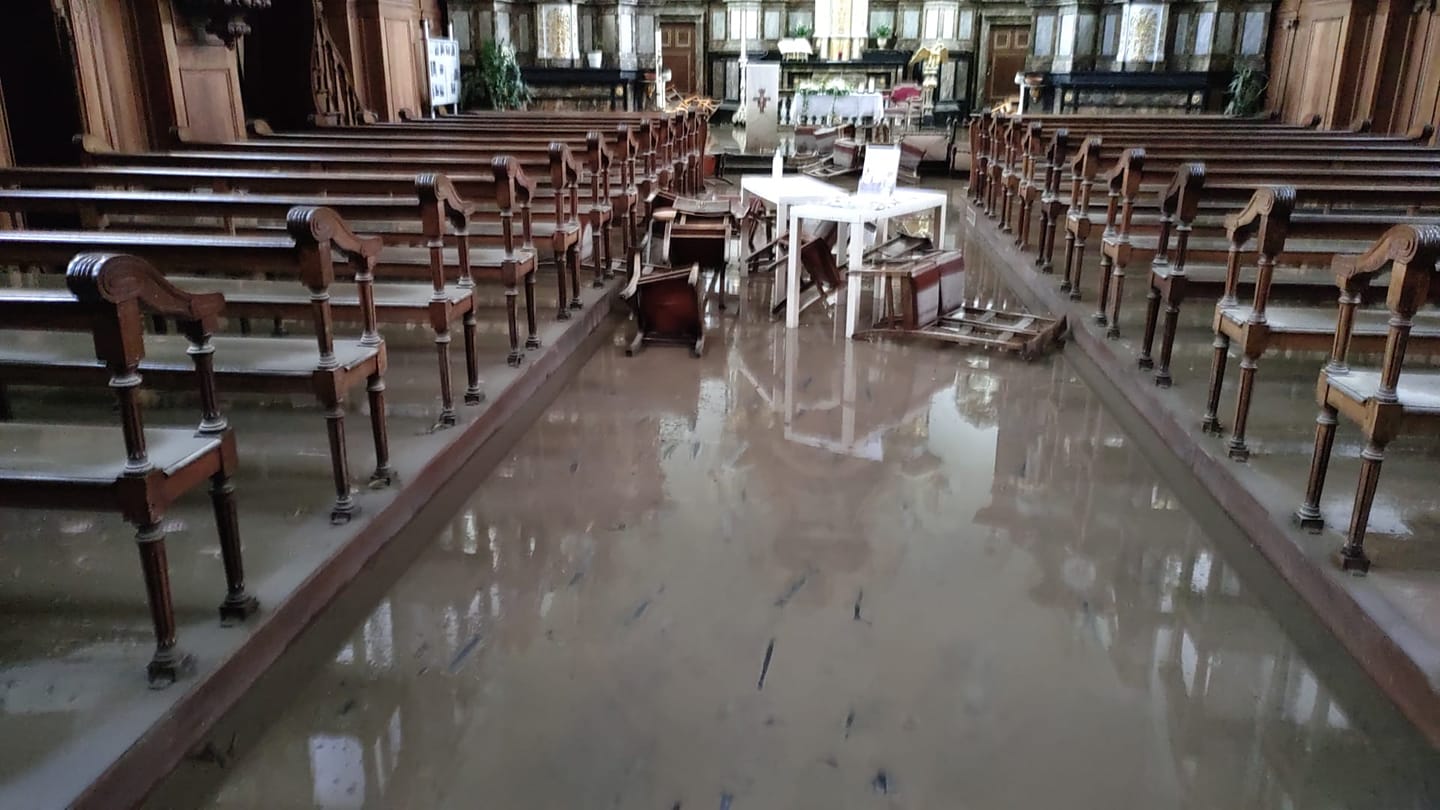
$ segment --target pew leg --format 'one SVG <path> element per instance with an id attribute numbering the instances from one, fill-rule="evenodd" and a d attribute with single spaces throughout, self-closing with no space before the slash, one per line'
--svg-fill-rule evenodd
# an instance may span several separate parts
<path id="1" fill-rule="evenodd" d="M 1042 211 L 1042 224 L 1040 239 L 1041 243 L 1040 254 L 1036 259 L 1042 274 L 1053 274 L 1053 258 L 1055 246 L 1055 233 L 1056 229 L 1054 218 Z"/>
<path id="2" fill-rule="evenodd" d="M 1116 339 L 1120 338 L 1119 317 L 1124 291 L 1125 269 L 1124 265 L 1117 261 L 1112 267 L 1111 274 L 1111 286 L 1109 306 L 1109 324 L 1106 335 L 1107 339 Z"/>
<path id="3" fill-rule="evenodd" d="M 1147 370 L 1153 368 L 1152 349 L 1157 326 L 1160 306 L 1160 292 L 1152 282 L 1148 287 L 1146 298 L 1146 316 L 1140 350 L 1137 360 L 1138 369 Z"/>
<path id="4" fill-rule="evenodd" d="M 150 688 L 159 689 L 167 687 L 194 670 L 194 660 L 177 647 L 175 618 L 170 586 L 164 531 L 159 521 L 140 525 L 136 536 L 149 608 L 156 639 L 156 650 L 146 669 Z"/>
<path id="5" fill-rule="evenodd" d="M 525 286 L 524 290 L 527 322 L 527 337 L 525 345 L 527 349 L 537 349 L 541 347 L 541 341 L 538 334 L 537 311 L 535 288 L 536 284 L 534 274 L 528 272 L 525 277 Z"/>
<path id="6" fill-rule="evenodd" d="M 1065 240 L 1064 267 L 1064 273 L 1059 288 L 1063 292 L 1072 290 L 1071 267 L 1074 260 L 1075 248 L 1075 234 L 1067 229 Z"/>
<path id="7" fill-rule="evenodd" d="M 152 330 L 155 335 L 167 335 L 169 330 L 166 318 L 162 315 L 155 314 L 150 316 Z"/>
<path id="8" fill-rule="evenodd" d="M 1247 354 L 1241 357 L 1240 374 L 1232 431 L 1227 448 L 1228 455 L 1232 460 L 1243 461 L 1248 460 L 1249 452 L 1245 439 L 1245 434 L 1253 391 L 1256 368 L 1256 358 Z"/>
<path id="9" fill-rule="evenodd" d="M 570 313 L 567 307 L 567 292 L 566 273 L 568 264 L 571 273 L 574 274 L 579 261 L 578 247 L 573 247 L 566 252 L 564 260 L 557 251 L 556 260 L 558 283 L 557 314 L 557 320 L 566 320 L 570 318 Z"/>
<path id="10" fill-rule="evenodd" d="M 390 465 L 385 391 L 386 387 L 382 374 L 377 373 L 370 376 L 367 381 L 367 393 L 369 401 L 372 436 L 376 457 L 376 468 L 369 478 L 372 489 L 388 486 L 394 482 L 394 472 Z"/>
<path id="11" fill-rule="evenodd" d="M 284 337 L 289 334 L 288 330 L 285 328 L 283 319 L 279 318 L 274 318 L 272 321 L 272 325 L 271 336 L 276 337 Z"/>
<path id="12" fill-rule="evenodd" d="M 1346 541 L 1338 555 L 1340 567 L 1344 570 L 1356 574 L 1365 574 L 1370 568 L 1371 562 L 1364 551 L 1363 544 L 1384 458 L 1384 445 L 1372 438 L 1361 454 L 1361 471 Z"/>
<path id="13" fill-rule="evenodd" d="M 466 358 L 467 388 L 463 399 L 467 405 L 475 405 L 481 403 L 485 397 L 481 385 L 479 373 L 478 331 L 476 315 L 473 308 L 464 314 L 463 321 L 464 346 Z"/>
<path id="14" fill-rule="evenodd" d="M 348 455 L 345 439 L 345 417 L 341 402 L 331 394 L 326 406 L 327 429 L 331 453 L 333 482 L 336 494 L 336 500 L 332 507 L 330 517 L 332 525 L 347 523 L 355 515 L 359 513 L 359 507 L 350 491 Z"/>
<path id="15" fill-rule="evenodd" d="M 212 476 L 211 496 L 217 527 L 227 590 L 225 598 L 218 609 L 223 625 L 243 621 L 258 611 L 258 600 L 246 591 L 234 484 L 228 474 L 221 472 Z"/>
<path id="16" fill-rule="evenodd" d="M 1003 192 L 1001 199 L 1001 206 L 999 212 L 999 217 L 1000 231 L 1003 233 L 1010 233 L 1012 229 L 1011 215 L 1013 195 L 1011 188 L 1007 185 Z"/>
<path id="17" fill-rule="evenodd" d="M 1027 199 L 1022 198 L 1019 206 L 1016 245 L 1023 250 L 1028 248 L 1029 237 L 1031 228 L 1031 219 L 1030 204 Z"/>
<path id="18" fill-rule="evenodd" d="M 444 427 L 456 425 L 456 414 L 453 398 L 453 387 L 450 370 L 450 349 L 451 337 L 448 327 L 444 329 L 436 329 L 434 339 L 439 369 L 442 407 L 438 420 L 438 425 Z"/>
<path id="19" fill-rule="evenodd" d="M 242 317 L 238 319 L 239 331 L 242 336 L 248 336 L 252 334 L 252 324 L 249 318 Z"/>
<path id="20" fill-rule="evenodd" d="M 1078 301 L 1081 297 L 1081 283 L 1086 244 L 1084 239 L 1077 238 L 1075 243 L 1073 275 L 1071 277 L 1071 284 L 1069 292 L 1069 299 Z"/>
<path id="21" fill-rule="evenodd" d="M 519 294 L 514 284 L 507 282 L 505 293 L 505 301 L 508 325 L 508 335 L 510 347 L 507 363 L 512 367 L 519 366 L 523 359 L 523 355 L 519 348 L 517 298 Z M 564 291 L 562 287 L 561 306 L 561 313 L 568 318 L 568 313 L 564 307 Z"/>
<path id="22" fill-rule="evenodd" d="M 1113 259 L 1102 251 L 1102 256 L 1099 269 L 1100 276 L 1098 293 L 1097 308 L 1091 317 L 1097 324 L 1104 325 L 1108 322 L 1107 313 L 1110 295 L 1110 289 L 1114 267 Z"/>
<path id="23" fill-rule="evenodd" d="M 3 380 L 0 380 L 0 421 L 8 421 L 14 418 L 7 387 Z"/>
<path id="24" fill-rule="evenodd" d="M 1160 358 L 1160 365 L 1155 378 L 1155 384 L 1160 387 L 1167 388 L 1171 386 L 1172 380 L 1170 369 L 1172 355 L 1178 323 L 1179 306 L 1177 302 L 1167 300 L 1165 308 L 1165 322 L 1161 345 Z"/>
<path id="25" fill-rule="evenodd" d="M 1321 408 L 1316 418 L 1315 442 L 1310 469 L 1308 475 L 1305 499 L 1294 515 L 1300 527 L 1312 533 L 1319 533 L 1325 524 L 1319 506 L 1327 475 L 1338 423 L 1337 410 L 1327 405 Z"/>
<path id="26" fill-rule="evenodd" d="M 1221 428 L 1218 418 L 1218 406 L 1228 359 L 1229 337 L 1217 333 L 1212 344 L 1213 354 L 1206 409 L 1202 422 L 1202 432 L 1218 434 Z"/>
<path id="27" fill-rule="evenodd" d="M 592 286 L 597 288 L 605 286 L 603 280 L 605 271 L 606 253 L 604 246 L 606 240 L 605 225 L 597 220 L 592 227 L 593 275 Z M 573 280 L 574 296 L 572 304 L 578 304 L 579 298 L 579 285 L 578 276 Z"/>

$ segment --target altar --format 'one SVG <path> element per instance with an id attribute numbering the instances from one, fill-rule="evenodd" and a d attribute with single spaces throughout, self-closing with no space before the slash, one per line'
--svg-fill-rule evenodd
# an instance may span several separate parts
<path id="1" fill-rule="evenodd" d="M 790 107 L 789 125 L 797 125 L 807 123 L 826 123 L 833 117 L 841 122 L 860 122 L 863 118 L 878 123 L 885 115 L 885 95 L 878 92 L 855 92 L 839 95 L 824 93 L 797 93 Z"/>

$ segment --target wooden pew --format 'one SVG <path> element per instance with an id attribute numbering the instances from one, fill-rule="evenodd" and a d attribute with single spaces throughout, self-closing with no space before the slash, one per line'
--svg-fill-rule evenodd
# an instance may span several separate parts
<path id="1" fill-rule="evenodd" d="M 200 149 L 150 153 L 116 153 L 87 140 L 86 151 L 91 163 L 117 167 L 144 167 L 174 170 L 195 168 L 250 172 L 268 168 L 273 170 L 330 173 L 398 172 L 412 175 L 434 172 L 469 176 L 498 157 L 508 157 L 523 170 L 526 165 L 535 170 L 534 179 L 546 179 L 541 163 L 548 164 L 550 184 L 543 193 L 532 194 L 532 208 L 553 212 L 558 222 L 566 204 L 573 210 L 579 195 L 574 190 L 567 195 L 562 189 L 573 189 L 570 170 L 563 165 L 564 152 L 549 145 L 516 155 L 469 150 L 460 155 L 429 149 L 407 155 L 380 148 L 336 151 L 318 144 L 311 150 L 272 153 L 264 149 L 245 149 L 243 145 L 215 150 Z M 599 142 L 598 135 L 591 142 L 592 169 L 597 166 L 588 215 L 591 222 L 597 283 L 606 273 L 607 249 L 605 230 L 613 221 L 609 197 L 601 193 L 598 178 L 606 176 L 608 153 Z M 571 308 L 578 308 L 579 282 L 577 273 L 572 276 Z M 538 199 L 548 199 L 554 208 L 535 205 Z M 561 202 L 561 197 L 568 197 L 568 203 Z M 558 180 L 566 185 L 552 185 Z"/>
<path id="2" fill-rule="evenodd" d="M 704 126 L 695 120 L 674 116 L 655 114 L 637 114 L 590 116 L 552 116 L 548 110 L 545 114 L 531 113 L 506 113 L 505 117 L 445 116 L 438 118 L 347 128 L 351 133 L 362 129 L 411 135 L 422 134 L 501 136 L 515 137 L 517 133 L 529 133 L 533 136 L 562 137 L 600 126 L 624 126 L 634 131 L 637 143 L 638 157 L 644 163 L 648 194 L 663 189 L 684 193 L 703 187 L 703 179 L 699 177 L 706 134 Z"/>
<path id="3" fill-rule="evenodd" d="M 1234 255 L 1253 237 L 1258 241 L 1257 272 L 1251 302 L 1244 306 L 1237 295 L 1240 260 L 1231 260 L 1225 291 L 1216 306 L 1212 325 L 1216 336 L 1203 430 L 1218 433 L 1220 428 L 1217 412 L 1230 348 L 1233 342 L 1241 356 L 1241 373 L 1227 451 L 1232 460 L 1249 459 L 1246 430 L 1259 358 L 1270 349 L 1321 351 L 1331 347 L 1335 326 L 1332 314 L 1312 307 L 1275 307 L 1269 300 L 1280 286 L 1275 277 L 1279 257 L 1285 252 L 1289 235 L 1306 232 L 1305 223 L 1292 222 L 1298 191 L 1283 186 L 1258 190 L 1247 207 L 1228 218 Z M 1325 218 L 1309 224 L 1311 232 L 1318 229 L 1337 242 L 1332 247 L 1337 254 L 1360 253 L 1394 226 L 1397 218 L 1378 213 L 1367 217 Z M 1387 339 L 1387 312 L 1351 307 L 1349 311 L 1349 348 L 1370 352 L 1382 350 Z M 1440 350 L 1440 317 L 1431 311 L 1418 314 L 1408 339 L 1411 349 L 1433 354 Z M 1301 197 L 1312 192 L 1301 188 Z"/>
<path id="4" fill-rule="evenodd" d="M 74 257 L 66 273 L 68 293 L 59 291 L 41 296 L 0 288 L 0 322 L 6 330 L 53 332 L 72 329 L 89 335 L 91 363 L 117 397 L 119 423 L 117 427 L 36 422 L 0 421 L 0 505 L 15 508 L 114 510 L 134 525 L 156 646 L 146 672 L 152 688 L 169 685 L 194 668 L 194 661 L 178 647 L 165 544 L 164 516 L 175 499 L 209 481 L 226 583 L 226 594 L 218 609 L 223 623 L 242 621 L 258 610 L 258 601 L 246 591 L 233 475 L 237 465 L 236 440 L 218 406 L 212 336 L 225 303 L 217 294 L 191 295 L 168 284 L 154 268 L 134 257 L 88 253 Z M 146 426 L 139 399 L 147 340 L 142 328 L 145 313 L 178 318 L 189 341 L 194 369 L 183 376 L 199 392 L 203 413 L 198 429 Z"/>
<path id="5" fill-rule="evenodd" d="M 508 246 L 493 250 L 471 250 L 467 230 L 474 206 L 462 200 L 443 175 L 423 175 L 414 181 L 419 203 L 401 197 L 236 194 L 103 190 L 0 189 L 0 211 L 14 214 L 59 213 L 77 216 L 87 226 L 99 229 L 115 225 L 122 230 L 174 229 L 177 219 L 187 224 L 204 217 L 213 224 L 193 226 L 199 229 L 225 228 L 234 234 L 236 218 L 268 220 L 282 227 L 293 207 L 327 205 L 359 231 L 389 241 L 388 221 L 398 221 L 419 228 L 425 255 L 406 257 L 389 248 L 375 265 L 374 308 L 379 322 L 430 324 L 436 339 L 442 409 L 438 424 L 450 427 L 456 420 L 449 362 L 450 323 L 462 323 L 467 374 L 466 403 L 475 405 L 484 399 L 479 377 L 475 288 L 475 276 L 499 281 L 505 284 L 512 366 L 520 362 L 515 298 L 520 279 L 524 279 L 529 330 L 528 348 L 538 348 L 534 293 L 534 255 L 524 249 L 529 240 L 529 212 L 522 206 L 522 241 L 513 233 L 511 196 L 517 184 L 502 161 L 497 161 L 496 175 L 510 181 L 497 185 Z M 185 288 L 218 290 L 228 295 L 230 313 L 242 317 L 305 317 L 310 305 L 307 293 L 288 280 L 226 279 L 208 276 L 171 279 Z M 342 295 L 331 297 L 331 309 L 341 320 L 360 321 L 364 311 L 357 297 Z M 444 251 L 447 221 L 456 233 L 456 258 L 448 262 Z"/>
<path id="6" fill-rule="evenodd" d="M 1189 289 L 1225 285 L 1225 300 L 1233 305 L 1242 251 L 1251 233 L 1236 225 L 1233 216 L 1220 220 L 1218 210 L 1202 220 L 1198 215 L 1202 193 L 1213 201 L 1234 205 L 1250 200 L 1254 186 L 1247 182 L 1212 182 L 1204 165 L 1192 164 L 1179 171 L 1161 197 L 1159 231 L 1154 238 L 1136 239 L 1133 224 L 1117 220 L 1113 208 L 1107 214 L 1096 321 L 1107 326 L 1107 337 L 1118 338 L 1126 266 L 1135 257 L 1151 257 L 1143 342 L 1138 361 L 1142 369 L 1149 368 L 1159 309 L 1163 304 L 1167 316 L 1156 383 L 1164 388 L 1171 384 L 1169 362 L 1180 305 Z M 1427 185 L 1405 185 L 1403 176 L 1371 176 L 1368 182 L 1309 182 L 1299 186 L 1306 209 L 1293 217 L 1297 240 L 1286 245 L 1285 264 L 1310 264 L 1332 258 L 1335 238 L 1374 238 L 1378 228 L 1404 220 L 1407 210 L 1440 208 L 1440 181 Z M 1289 272 L 1273 284 L 1291 294 L 1317 285 L 1317 278 Z M 1133 175 L 1112 186 L 1126 189 L 1118 197 L 1120 211 L 1133 210 Z M 1223 233 L 1224 247 L 1212 243 Z M 1193 241 L 1200 234 L 1213 244 Z M 1210 262 L 1197 265 L 1192 259 Z"/>
<path id="7" fill-rule="evenodd" d="M 37 189 L 58 188 L 241 191 L 270 195 L 326 195 L 326 199 L 372 195 L 391 197 L 400 205 L 410 201 L 419 206 L 414 174 L 399 172 L 289 172 L 171 167 L 105 167 L 0 167 L 0 186 Z M 534 237 L 548 241 L 551 259 L 555 261 L 559 286 L 559 318 L 566 319 L 566 269 L 577 297 L 580 248 L 584 243 L 576 213 L 578 206 L 574 183 L 580 174 L 566 147 L 557 143 L 552 187 L 563 188 L 548 219 L 532 222 Z M 504 224 L 499 211 L 473 211 L 468 232 L 471 244 L 504 248 Z M 494 173 L 446 175 L 459 194 L 471 201 L 495 194 L 496 183 Z M 385 233 L 386 244 L 424 246 L 428 243 L 423 231 L 393 224 Z M 526 205 L 530 189 L 522 184 L 516 191 L 521 208 L 534 213 L 534 205 Z"/>
<path id="8" fill-rule="evenodd" d="M 198 150 L 252 151 L 259 149 L 287 152 L 305 152 L 319 149 L 354 154 L 362 153 L 417 157 L 450 155 L 484 158 L 503 154 L 523 162 L 537 163 L 551 144 L 562 143 L 588 157 L 587 170 L 582 177 L 581 194 L 594 206 L 602 207 L 607 200 L 613 209 L 633 217 L 642 217 L 640 184 L 642 171 L 637 142 L 628 124 L 622 124 L 608 134 L 597 129 L 536 131 L 529 127 L 509 128 L 496 132 L 457 130 L 446 132 L 417 127 L 414 131 L 377 131 L 372 127 L 278 133 L 268 131 L 249 140 L 193 145 Z"/>
<path id="9" fill-rule="evenodd" d="M 1440 224 L 1395 226 L 1362 255 L 1336 257 L 1333 268 L 1341 293 L 1330 359 L 1318 376 L 1316 396 L 1320 411 L 1316 419 L 1315 443 L 1304 500 L 1295 515 L 1300 525 L 1317 532 L 1324 524 L 1319 507 L 1340 416 L 1359 425 L 1367 443 L 1361 455 L 1361 470 L 1346 540 L 1337 556 L 1343 570 L 1366 573 L 1372 564 L 1363 546 L 1387 445 L 1402 431 L 1433 429 L 1440 413 L 1433 404 L 1440 396 L 1440 372 L 1405 368 L 1407 349 L 1413 334 L 1415 316 L 1421 305 L 1436 293 L 1436 264 L 1440 259 Z M 1389 314 L 1382 361 L 1378 368 L 1353 368 L 1349 364 L 1359 298 L 1377 276 L 1389 272 L 1386 301 Z"/>
<path id="10" fill-rule="evenodd" d="M 518 125 L 527 127 L 537 125 L 561 128 L 594 120 L 638 122 L 657 122 L 663 143 L 670 145 L 676 169 L 669 184 L 676 193 L 693 194 L 703 189 L 703 155 L 708 133 L 708 116 L 696 110 L 672 113 L 645 112 L 559 111 L 546 110 L 542 112 L 472 111 L 461 114 L 442 116 L 438 122 L 413 122 L 428 126 Z M 379 124 L 384 127 L 402 127 L 408 124 Z"/>
<path id="11" fill-rule="evenodd" d="M 374 305 L 373 270 L 382 246 L 379 239 L 357 237 L 339 216 L 329 209 L 300 207 L 289 213 L 288 236 L 223 236 L 148 232 L 0 231 L 0 263 L 56 266 L 83 252 L 133 253 L 174 274 L 190 269 L 244 273 L 263 272 L 295 279 L 308 291 L 307 313 L 314 331 L 313 343 L 303 338 L 216 336 L 215 373 L 223 388 L 230 392 L 305 394 L 316 396 L 323 408 L 330 445 L 335 500 L 330 511 L 332 522 L 347 522 L 359 509 L 351 491 L 343 404 L 350 390 L 363 383 L 368 393 L 376 466 L 369 479 L 373 486 L 387 486 L 395 476 L 390 465 L 385 400 L 386 346 L 378 331 Z M 89 346 L 59 339 L 21 351 L 0 343 L 0 377 L 13 384 L 105 384 L 105 377 L 87 356 Z M 184 343 L 156 338 L 146 345 L 150 355 L 140 367 L 152 384 L 169 389 L 188 389 L 194 382 Z M 335 340 L 331 292 L 336 276 L 336 256 L 342 259 L 353 274 L 363 330 L 358 340 Z M 14 290 L 6 295 L 53 295 L 46 290 Z"/>
<path id="12" fill-rule="evenodd" d="M 539 138 L 570 143 L 583 142 L 588 134 L 610 126 L 613 139 L 609 144 L 619 164 L 631 168 L 633 180 L 645 200 L 661 189 L 675 191 L 675 183 L 688 165 L 687 147 L 663 133 L 658 119 L 616 122 L 590 119 L 561 123 L 532 119 L 521 122 L 457 123 L 448 119 L 428 120 L 400 125 L 351 127 L 283 133 L 282 138 L 340 138 L 370 140 L 428 140 L 432 142 L 452 143 L 458 140 L 476 140 L 499 148 L 532 143 Z M 266 130 L 265 135 L 276 135 Z"/>

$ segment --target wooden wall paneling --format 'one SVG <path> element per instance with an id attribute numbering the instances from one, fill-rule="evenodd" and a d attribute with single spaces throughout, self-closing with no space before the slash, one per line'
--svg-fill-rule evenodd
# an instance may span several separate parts
<path id="1" fill-rule="evenodd" d="M 1406 54 L 1399 77 L 1394 112 L 1391 125 L 1393 131 L 1404 132 L 1427 123 L 1433 124 L 1437 119 L 1437 97 L 1440 93 L 1440 28 L 1434 12 L 1423 12 L 1412 15 L 1409 21 Z"/>
<path id="2" fill-rule="evenodd" d="M 392 117 L 398 117 L 400 109 L 407 109 L 414 113 L 421 112 L 420 96 L 418 87 L 419 73 L 416 63 L 417 37 L 417 20 L 410 17 L 386 17 L 384 21 L 385 48 L 387 87 L 390 97 L 390 109 Z"/>
<path id="3" fill-rule="evenodd" d="M 1328 126 L 1334 96 L 1337 71 L 1340 61 L 1344 19 L 1333 17 L 1302 22 L 1302 28 L 1308 28 L 1308 34 L 1296 110 L 1297 116 L 1295 120 L 1303 120 L 1315 114 L 1321 114 L 1326 120 L 1321 123 Z"/>
<path id="4" fill-rule="evenodd" d="M 1369 90 L 1365 108 L 1358 114 L 1370 118 L 1373 123 L 1373 131 L 1380 133 L 1392 132 L 1399 83 L 1408 55 L 1407 48 L 1396 45 L 1408 41 L 1411 4 L 1410 0 L 1379 0 L 1376 11 L 1376 22 L 1373 28 L 1372 43 L 1366 58 L 1366 66 L 1372 78 L 1372 86 Z"/>
<path id="5" fill-rule="evenodd" d="M 141 70 L 142 56 L 135 33 L 135 19 L 124 0 L 66 0 L 73 38 L 83 127 L 86 133 L 99 137 L 117 149 L 125 151 L 143 151 L 152 147 L 153 141 L 148 113 L 144 107 L 145 83 Z"/>
<path id="6" fill-rule="evenodd" d="M 1369 48 L 1375 23 L 1375 8 L 1365 3 L 1347 1 L 1336 4 L 1330 13 L 1341 22 L 1331 95 L 1322 125 L 1327 128 L 1341 128 L 1350 126 L 1362 104 L 1361 93 L 1367 82 L 1368 74 L 1373 73 L 1375 60 Z"/>
<path id="7" fill-rule="evenodd" d="M 357 81 L 368 89 L 367 103 L 385 120 L 398 120 L 398 111 L 403 108 L 420 113 L 422 93 L 419 82 L 422 76 L 420 11 L 414 0 L 361 0 L 358 17 L 364 62 L 357 72 Z"/>
<path id="8" fill-rule="evenodd" d="M 179 90 L 184 102 L 184 124 L 192 138 L 207 142 L 220 142 L 245 138 L 245 116 L 240 87 L 236 52 L 221 45 L 179 42 L 177 46 L 179 60 L 178 64 Z"/>
<path id="9" fill-rule="evenodd" d="M 1286 2 L 1276 13 L 1272 26 L 1271 59 L 1269 73 L 1270 78 L 1267 90 L 1267 108 L 1288 120 L 1293 112 L 1290 107 L 1294 96 L 1289 89 L 1297 73 L 1293 69 L 1299 29 L 1298 10 L 1293 2 Z"/>
<path id="10" fill-rule="evenodd" d="M 356 92 L 363 103 L 372 108 L 381 108 L 380 104 L 372 102 L 370 96 L 371 88 L 367 80 L 366 63 L 361 26 L 361 16 L 357 6 L 357 0 L 322 0 L 323 12 L 331 37 L 344 57 L 356 84 Z"/>

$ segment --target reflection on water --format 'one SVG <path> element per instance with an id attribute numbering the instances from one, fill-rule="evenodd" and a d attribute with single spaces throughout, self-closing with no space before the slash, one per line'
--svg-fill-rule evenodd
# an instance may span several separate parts
<path id="1" fill-rule="evenodd" d="M 717 321 L 705 359 L 655 348 L 632 360 L 604 347 L 319 672 L 218 789 L 214 806 L 423 807 L 955 807 L 1416 808 L 1437 806 L 1436 760 L 1400 720 L 1368 697 L 1361 715 L 1339 695 L 1363 694 L 1367 683 L 1326 684 L 1252 592 L 1280 581 L 1249 582 L 1205 534 L 1063 357 L 1028 365 L 997 356 L 921 345 L 845 343 L 822 311 L 806 313 L 806 328 L 784 335 L 760 315 L 768 292 L 752 286 L 741 316 Z"/>

